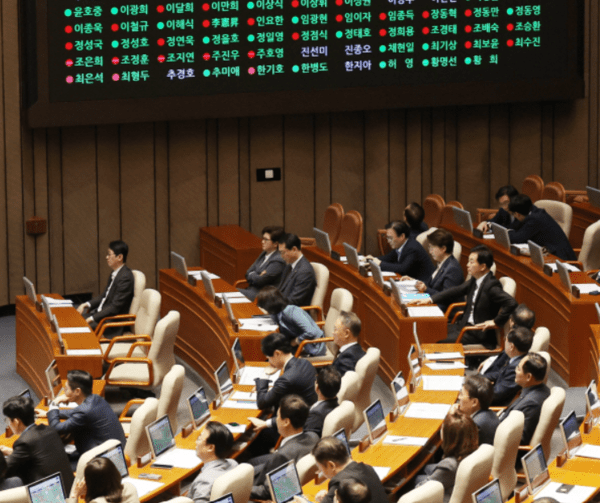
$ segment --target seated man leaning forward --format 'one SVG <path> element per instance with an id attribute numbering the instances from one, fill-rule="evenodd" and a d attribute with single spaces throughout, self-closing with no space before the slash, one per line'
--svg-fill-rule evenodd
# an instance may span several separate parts
<path id="1" fill-rule="evenodd" d="M 509 207 L 510 199 L 518 194 L 517 189 L 511 185 L 507 185 L 500 188 L 496 193 L 495 198 L 498 202 L 499 208 L 496 214 L 490 220 L 481 222 L 477 227 L 481 231 L 486 232 L 491 231 L 491 223 L 495 223 L 509 229 L 517 230 L 521 224 L 509 211 Z"/>

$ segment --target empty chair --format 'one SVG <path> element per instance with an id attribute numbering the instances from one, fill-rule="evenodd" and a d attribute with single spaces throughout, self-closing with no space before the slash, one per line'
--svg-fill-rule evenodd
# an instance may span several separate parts
<path id="1" fill-rule="evenodd" d="M 445 203 L 444 199 L 438 194 L 432 194 L 427 196 L 422 205 L 425 212 L 424 222 L 430 227 L 438 227 L 441 221 L 442 213 Z"/>
<path id="2" fill-rule="evenodd" d="M 103 452 L 119 444 L 121 441 L 114 439 L 110 439 L 95 447 L 87 451 L 81 455 L 77 463 L 75 478 L 70 494 L 70 498 L 75 496 L 73 491 L 77 484 L 84 479 L 84 470 L 88 462 Z"/>
<path id="3" fill-rule="evenodd" d="M 25 486 L 19 487 L 0 491 L 0 503 L 30 503 L 30 500 L 28 492 Z"/>
<path id="4" fill-rule="evenodd" d="M 341 228 L 342 219 L 344 215 L 344 211 L 342 205 L 339 203 L 333 203 L 327 207 L 324 213 L 323 225 L 322 230 L 328 233 L 331 245 L 335 245 L 337 243 Z M 302 237 L 301 240 L 301 246 L 310 246 L 315 245 L 315 237 Z"/>
<path id="5" fill-rule="evenodd" d="M 539 200 L 534 204 L 539 208 L 544 209 L 559 225 L 567 237 L 569 237 L 572 223 L 573 210 L 571 206 L 563 202 L 547 200 Z"/>
<path id="6" fill-rule="evenodd" d="M 510 497 L 517 484 L 517 473 L 515 467 L 516 459 L 524 426 L 524 415 L 521 411 L 513 410 L 499 425 L 496 432 L 494 440 L 494 456 L 491 474 L 493 478 L 499 478 L 503 501 L 507 501 Z"/>
<path id="7" fill-rule="evenodd" d="M 340 245 L 345 242 L 359 250 L 361 249 L 363 230 L 363 219 L 361 214 L 355 210 L 351 210 L 343 216 L 342 220 L 340 233 L 336 244 Z"/>
<path id="8" fill-rule="evenodd" d="M 543 403 L 538 424 L 534 432 L 529 446 L 521 446 L 519 450 L 529 450 L 533 446 L 541 443 L 547 461 L 551 452 L 551 443 L 552 435 L 559 423 L 560 417 L 565 401 L 566 393 L 564 389 L 559 387 L 552 387 L 550 396 Z"/>
<path id="9" fill-rule="evenodd" d="M 504 277 L 499 278 L 499 282 L 502 284 L 503 290 L 514 298 L 516 295 L 516 291 L 517 285 L 515 280 L 507 276 L 502 276 Z"/>
<path id="10" fill-rule="evenodd" d="M 177 415 L 178 405 L 180 400 L 184 382 L 185 374 L 185 368 L 181 365 L 174 365 L 165 376 L 162 383 L 158 403 L 157 418 L 167 414 L 174 432 L 178 431 L 178 420 Z"/>
<path id="11" fill-rule="evenodd" d="M 442 483 L 438 481 L 430 480 L 402 496 L 398 501 L 398 503 L 443 503 L 444 487 Z"/>
<path id="12" fill-rule="evenodd" d="M 521 193 L 529 196 L 533 203 L 541 199 L 544 187 L 544 182 L 539 176 L 535 175 L 531 175 L 526 177 L 522 185 Z"/>
<path id="13" fill-rule="evenodd" d="M 538 327 L 535 331 L 531 348 L 530 349 L 531 352 L 549 352 L 550 338 L 550 331 L 545 327 Z"/>
<path id="14" fill-rule="evenodd" d="M 541 199 L 553 200 L 562 202 L 566 204 L 566 192 L 563 185 L 559 182 L 551 182 L 544 186 L 544 189 L 542 193 Z"/>
<path id="15" fill-rule="evenodd" d="M 341 428 L 344 428 L 347 438 L 350 438 L 352 431 L 354 422 L 355 410 L 356 408 L 353 402 L 345 400 L 337 407 L 326 416 L 323 426 L 322 437 L 330 436 Z"/>
<path id="16" fill-rule="evenodd" d="M 462 460 L 458 468 L 456 475 L 456 482 L 449 503 L 471 503 L 472 499 L 471 494 L 488 483 L 493 463 L 494 447 L 488 444 L 483 444 L 474 452 Z"/>
<path id="17" fill-rule="evenodd" d="M 246 463 L 242 463 L 217 478 L 212 487 L 210 497 L 211 501 L 215 500 L 231 492 L 235 503 L 247 503 L 249 500 L 253 482 L 254 470 L 252 465 Z"/>
<path id="18" fill-rule="evenodd" d="M 356 404 L 358 393 L 360 389 L 359 384 L 359 378 L 358 374 L 354 371 L 347 371 L 342 378 L 340 389 L 337 396 L 339 404 L 346 400 Z"/>
<path id="19" fill-rule="evenodd" d="M 138 458 L 144 455 L 150 451 L 150 447 L 145 429 L 148 425 L 157 419 L 158 399 L 149 396 L 134 413 L 129 422 L 122 422 L 125 431 L 128 435 L 127 442 L 125 446 L 124 452 L 130 459 L 132 463 L 136 463 Z"/>
<path id="20" fill-rule="evenodd" d="M 357 362 L 355 371 L 358 376 L 359 383 L 359 387 L 355 404 L 356 405 L 353 431 L 356 431 L 364 421 L 363 412 L 371 403 L 371 389 L 379 367 L 380 357 L 380 349 L 372 347 L 367 350 L 365 355 Z"/>
<path id="21" fill-rule="evenodd" d="M 587 271 L 600 269 L 600 253 L 597 252 L 600 248 L 600 221 L 588 226 L 584 234 L 581 249 L 579 253 L 578 259 L 582 264 L 583 270 Z"/>
<path id="22" fill-rule="evenodd" d="M 317 475 L 318 469 L 316 464 L 316 460 L 313 455 L 309 453 L 296 462 L 296 466 L 301 485 L 305 485 L 307 483 Z"/>
<path id="23" fill-rule="evenodd" d="M 311 301 L 311 306 L 318 306 L 322 313 L 324 300 L 328 285 L 329 281 L 329 269 L 325 265 L 315 262 L 311 262 L 315 275 L 317 284 Z"/>

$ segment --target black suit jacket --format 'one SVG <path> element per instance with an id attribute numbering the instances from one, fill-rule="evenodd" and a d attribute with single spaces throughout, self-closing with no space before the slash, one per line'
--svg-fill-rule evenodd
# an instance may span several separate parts
<path id="1" fill-rule="evenodd" d="M 275 382 L 270 391 L 269 388 L 270 381 L 265 379 L 256 379 L 257 405 L 259 409 L 263 410 L 273 407 L 277 408 L 281 399 L 285 396 L 291 394 L 296 394 L 302 397 L 306 401 L 309 406 L 317 401 L 317 396 L 314 388 L 316 377 L 316 371 L 310 362 L 305 359 L 292 357 L 287 363 L 281 375 Z"/>
<path id="2" fill-rule="evenodd" d="M 509 233 L 510 243 L 526 243 L 530 240 L 539 245 L 546 248 L 548 252 L 563 260 L 577 260 L 576 256 L 569 242 L 567 237 L 559 225 L 544 209 L 538 208 L 534 205 L 530 213 L 526 217 L 519 229 Z"/>
<path id="3" fill-rule="evenodd" d="M 325 417 L 338 406 L 337 396 L 317 404 L 313 406 L 309 412 L 309 414 L 304 426 L 304 431 L 308 432 L 311 431 L 315 433 L 321 438 Z"/>
<path id="4" fill-rule="evenodd" d="M 243 294 L 251 300 L 255 299 L 259 292 L 264 286 L 271 285 L 279 285 L 282 274 L 286 266 L 285 262 L 276 249 L 264 265 L 263 263 L 267 252 L 262 252 L 254 263 L 250 267 L 246 273 L 245 277 L 249 284 L 249 288 L 239 289 Z M 266 274 L 261 274 L 264 270 Z"/>
<path id="5" fill-rule="evenodd" d="M 8 456 L 6 460 L 8 468 L 7 476 L 19 476 L 25 484 L 31 483 L 57 472 L 61 472 L 65 493 L 69 494 L 74 478 L 70 463 L 59 435 L 53 428 L 43 424 L 37 424 L 24 431 L 14 444 L 12 454 Z"/>
<path id="6" fill-rule="evenodd" d="M 494 441 L 495 433 L 500 421 L 496 413 L 488 409 L 489 410 L 481 410 L 476 412 L 472 417 L 479 431 L 479 445 L 484 443 L 493 445 Z"/>
<path id="7" fill-rule="evenodd" d="M 410 238 L 416 239 L 417 236 L 423 232 L 427 231 L 429 229 L 428 225 L 424 222 L 421 222 L 418 228 L 412 228 L 411 226 L 410 234 Z"/>
<path id="8" fill-rule="evenodd" d="M 529 445 L 534 432 L 538 424 L 543 403 L 550 395 L 550 390 L 544 383 L 523 389 L 520 397 L 505 410 L 500 417 L 501 421 L 505 419 L 513 409 L 523 412 L 524 416 L 524 427 L 521 441 L 521 445 Z"/>
<path id="9" fill-rule="evenodd" d="M 314 270 L 312 266 L 306 257 L 302 256 L 293 271 L 291 264 L 287 265 L 282 274 L 281 282 L 279 285 L 279 289 L 283 296 L 287 299 L 290 304 L 301 306 L 306 306 L 311 305 L 313 295 L 317 285 Z"/>
<path id="10" fill-rule="evenodd" d="M 458 286 L 464 282 L 464 276 L 460 264 L 454 256 L 450 255 L 442 264 L 437 274 L 426 282 L 426 293 L 432 296 L 451 287 Z M 444 312 L 448 305 L 440 305 L 440 307 Z"/>
<path id="11" fill-rule="evenodd" d="M 494 394 L 492 402 L 492 406 L 505 406 L 509 404 L 520 390 L 521 388 L 515 381 L 516 367 L 525 355 L 518 356 L 511 364 L 510 359 L 507 354 L 503 351 L 496 359 L 489 368 L 483 375 L 494 383 Z"/>
<path id="12" fill-rule="evenodd" d="M 430 277 L 435 267 L 430 257 L 424 248 L 415 239 L 408 239 L 403 246 L 401 255 L 399 261 L 397 249 L 394 249 L 384 256 L 378 257 L 381 262 L 380 267 L 382 271 L 391 271 L 400 275 L 407 275 L 413 278 L 426 282 Z"/>
<path id="13" fill-rule="evenodd" d="M 461 285 L 446 290 L 432 296 L 432 301 L 437 304 L 449 304 L 455 301 L 461 301 L 466 296 L 467 304 L 463 315 L 457 323 L 459 330 L 467 324 L 471 308 L 474 304 L 473 318 L 476 324 L 492 319 L 498 327 L 503 327 L 512 312 L 519 305 L 514 298 L 507 293 L 503 291 L 501 283 L 496 279 L 492 273 L 488 273 L 484 279 L 477 293 L 477 298 L 473 299 L 476 286 L 476 279 L 472 278 Z M 463 339 L 463 344 L 470 343 L 480 343 L 489 348 L 496 348 L 496 335 L 494 330 L 468 332 Z"/>
<path id="14" fill-rule="evenodd" d="M 516 230 L 521 227 L 521 222 L 517 219 L 512 217 L 510 213 L 502 208 L 501 207 L 493 218 L 488 221 L 491 223 L 495 223 L 509 229 Z"/>
<path id="15" fill-rule="evenodd" d="M 128 314 L 133 297 L 134 289 L 134 276 L 130 269 L 125 264 L 118 272 L 111 287 L 106 300 L 103 305 L 101 311 L 97 311 L 102 300 L 108 288 L 111 284 L 111 276 L 109 276 L 109 280 L 106 288 L 103 293 L 90 301 L 90 311 L 89 316 L 92 316 L 96 323 L 106 317 L 122 314 Z"/>
<path id="16" fill-rule="evenodd" d="M 330 479 L 328 486 L 328 494 L 322 499 L 321 503 L 333 503 L 334 494 L 342 481 L 351 478 L 357 479 L 365 484 L 369 489 L 371 493 L 371 503 L 388 503 L 388 499 L 384 488 L 375 470 L 369 465 L 360 462 L 351 461 L 349 465 L 336 475 Z"/>
<path id="17" fill-rule="evenodd" d="M 361 347 L 359 343 L 349 347 L 343 352 L 338 352 L 335 359 L 332 364 L 342 376 L 349 371 L 354 371 L 358 360 L 366 354 L 362 347 Z"/>

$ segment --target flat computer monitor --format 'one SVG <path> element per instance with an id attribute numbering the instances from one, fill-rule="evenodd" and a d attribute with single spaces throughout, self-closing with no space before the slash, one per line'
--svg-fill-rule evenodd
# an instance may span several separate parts
<path id="1" fill-rule="evenodd" d="M 562 440 L 569 457 L 573 456 L 573 451 L 582 444 L 582 439 L 575 411 L 571 411 L 559 424 Z"/>
<path id="2" fill-rule="evenodd" d="M 348 264 L 353 266 L 358 269 L 360 266 L 360 262 L 358 253 L 356 248 L 344 242 L 343 245 L 347 259 Z"/>
<path id="3" fill-rule="evenodd" d="M 242 351 L 240 340 L 239 338 L 236 338 L 231 348 L 232 352 L 233 361 L 235 369 L 235 374 L 237 378 L 241 377 L 240 373 L 242 369 L 245 364 L 245 362 Z"/>
<path id="4" fill-rule="evenodd" d="M 394 378 L 391 382 L 391 389 L 394 396 L 397 402 L 399 409 L 399 413 L 402 413 L 409 404 L 409 400 L 408 389 L 402 371 L 400 371 Z"/>
<path id="5" fill-rule="evenodd" d="M 233 493 L 229 493 L 217 499 L 213 500 L 212 500 L 208 503 L 234 503 Z"/>
<path id="6" fill-rule="evenodd" d="M 595 306 L 599 322 L 600 324 L 600 305 L 599 303 L 595 303 Z"/>
<path id="7" fill-rule="evenodd" d="M 372 260 L 368 260 L 373 277 L 374 280 L 376 284 L 382 288 L 384 288 L 384 281 L 380 266 L 373 261 Z"/>
<path id="8" fill-rule="evenodd" d="M 592 421 L 592 423 L 596 423 L 600 417 L 600 401 L 598 395 L 596 381 L 592 380 L 586 390 L 585 396 L 587 412 Z"/>
<path id="9" fill-rule="evenodd" d="M 529 491 L 532 495 L 545 484 L 550 481 L 550 478 L 544 453 L 541 444 L 538 444 L 522 458 L 523 466 L 525 472 L 525 476 Z"/>
<path id="10" fill-rule="evenodd" d="M 383 407 L 380 399 L 378 399 L 363 411 L 365 421 L 369 434 L 371 442 L 374 443 L 378 437 L 382 435 L 387 429 Z"/>
<path id="11" fill-rule="evenodd" d="M 187 398 L 188 411 L 189 410 L 194 428 L 197 428 L 203 424 L 210 416 L 210 410 L 209 403 L 204 390 L 202 386 Z"/>
<path id="12" fill-rule="evenodd" d="M 408 359 L 409 367 L 411 370 L 411 380 L 414 390 L 416 390 L 420 382 L 421 378 L 421 369 L 417 351 L 415 347 L 411 345 L 408 354 Z"/>
<path id="13" fill-rule="evenodd" d="M 225 400 L 225 398 L 233 389 L 233 385 L 227 364 L 225 360 L 214 373 L 220 399 L 221 403 Z"/>
<path id="14" fill-rule="evenodd" d="M 47 299 L 44 295 L 41 295 L 42 306 L 48 322 L 52 324 L 52 314 L 50 306 Z"/>
<path id="15" fill-rule="evenodd" d="M 588 199 L 590 204 L 596 207 L 600 207 L 600 191 L 599 189 L 588 186 L 586 188 Z"/>
<path id="16" fill-rule="evenodd" d="M 233 311 L 232 307 L 227 295 L 222 295 L 223 301 L 224 306 L 229 320 L 233 325 L 234 324 L 238 321 L 234 314 Z M 212 283 L 211 281 L 211 285 L 212 287 Z"/>
<path id="17" fill-rule="evenodd" d="M 351 456 L 351 449 L 347 438 L 346 433 L 344 428 L 342 428 L 335 432 L 331 435 L 341 441 L 345 446 L 347 450 L 349 456 Z"/>
<path id="18" fill-rule="evenodd" d="M 391 277 L 389 281 L 391 285 L 392 295 L 392 296 L 398 305 L 402 305 L 403 304 L 401 294 L 400 285 L 399 287 L 399 282 L 395 280 Z"/>
<path id="19" fill-rule="evenodd" d="M 51 323 L 56 334 L 57 334 L 59 345 L 61 349 L 61 353 L 64 353 L 64 342 L 62 336 L 61 330 L 57 320 L 56 315 L 52 314 L 52 321 Z"/>
<path id="20" fill-rule="evenodd" d="M 330 257 L 332 249 L 331 245 L 330 240 L 328 233 L 321 230 L 315 227 L 313 230 L 317 247 L 323 251 Z"/>
<path id="21" fill-rule="evenodd" d="M 556 264 L 558 273 L 561 281 L 563 285 L 568 291 L 570 294 L 572 291 L 572 284 L 570 278 L 569 270 L 567 268 L 563 263 L 556 259 Z"/>
<path id="22" fill-rule="evenodd" d="M 418 356 L 421 358 L 423 357 L 424 353 L 421 346 L 417 331 L 417 323 L 415 320 L 413 323 L 413 334 Z"/>
<path id="23" fill-rule="evenodd" d="M 56 396 L 60 395 L 62 384 L 60 377 L 56 360 L 53 360 L 46 369 L 45 373 L 52 401 Z"/>
<path id="24" fill-rule="evenodd" d="M 302 488 L 298 474 L 296 469 L 295 460 L 291 460 L 267 474 L 267 479 L 273 502 L 278 503 L 287 503 L 293 500 L 295 496 L 302 496 Z"/>
<path id="25" fill-rule="evenodd" d="M 473 232 L 473 226 L 470 212 L 456 207 L 452 207 L 454 219 L 455 223 L 459 226 L 471 233 Z"/>
<path id="26" fill-rule="evenodd" d="M 491 228 L 494 235 L 496 242 L 506 249 L 510 251 L 510 237 L 509 239 L 508 229 L 495 223 L 491 223 Z"/>
<path id="27" fill-rule="evenodd" d="M 34 305 L 37 303 L 37 298 L 35 289 L 34 285 L 28 278 L 24 276 L 23 279 L 26 294 L 31 301 Z"/>
<path id="28" fill-rule="evenodd" d="M 503 501 L 499 479 L 496 478 L 472 494 L 473 503 L 503 503 Z"/>
<path id="29" fill-rule="evenodd" d="M 209 275 L 206 271 L 201 271 L 201 274 L 202 282 L 209 299 L 214 300 L 216 296 L 213 284 L 211 279 Z"/>
<path id="30" fill-rule="evenodd" d="M 528 240 L 529 251 L 532 262 L 543 269 L 545 265 L 544 257 L 543 248 L 532 241 Z"/>
<path id="31" fill-rule="evenodd" d="M 61 474 L 58 472 L 35 482 L 27 486 L 27 492 L 31 503 L 65 503 L 65 496 Z"/>
<path id="32" fill-rule="evenodd" d="M 146 430 L 151 449 L 152 454 L 155 459 L 176 445 L 168 415 L 165 415 L 146 426 Z"/>
<path id="33" fill-rule="evenodd" d="M 171 252 L 171 260 L 173 267 L 183 278 L 187 280 L 188 276 L 188 271 L 185 258 L 182 256 L 172 251 Z"/>
<path id="34" fill-rule="evenodd" d="M 110 460 L 115 466 L 119 472 L 122 478 L 128 477 L 129 475 L 128 469 L 125 457 L 121 443 L 119 443 L 114 446 L 104 451 L 96 456 L 98 458 L 102 457 Z"/>

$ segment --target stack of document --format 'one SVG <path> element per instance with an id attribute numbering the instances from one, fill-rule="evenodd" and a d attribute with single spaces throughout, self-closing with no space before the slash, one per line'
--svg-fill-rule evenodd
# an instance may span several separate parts
<path id="1" fill-rule="evenodd" d="M 192 271 L 188 271 L 188 274 L 192 276 L 198 280 L 201 280 L 201 274 L 202 272 L 206 272 L 211 280 L 217 279 L 221 278 L 218 275 L 211 273 L 207 271 L 201 271 L 196 270 Z"/>
<path id="2" fill-rule="evenodd" d="M 359 262 L 362 263 L 366 263 L 366 260 L 364 255 L 358 255 Z M 341 255 L 340 260 L 342 263 L 346 263 L 348 262 L 348 258 L 346 256 L 342 256 Z"/>
<path id="3" fill-rule="evenodd" d="M 596 445 L 588 444 L 584 444 L 579 447 L 575 453 L 577 457 L 583 457 L 587 458 L 600 459 L 600 446 Z"/>
<path id="4" fill-rule="evenodd" d="M 268 375 L 264 372 L 271 367 L 264 367 L 246 366 L 241 369 L 240 374 L 239 385 L 244 385 L 255 386 L 255 379 L 265 379 L 269 380 L 273 382 L 278 378 L 280 374 L 279 370 L 272 375 Z"/>
<path id="5" fill-rule="evenodd" d="M 66 334 L 87 333 L 91 332 L 90 328 L 86 326 L 82 326 L 84 327 L 60 327 L 60 331 L 62 335 Z"/>
<path id="6" fill-rule="evenodd" d="M 73 302 L 72 300 L 64 299 L 55 299 L 47 297 L 46 298 L 47 302 L 50 308 L 65 307 L 71 307 L 73 306 Z"/>
<path id="7" fill-rule="evenodd" d="M 441 376 L 423 376 L 423 390 L 428 391 L 460 391 L 462 387 L 464 379 L 464 376 L 445 375 Z"/>
<path id="8" fill-rule="evenodd" d="M 237 390 L 230 394 L 226 401 L 223 403 L 222 407 L 227 408 L 242 409 L 246 409 L 257 410 L 256 400 L 257 396 L 256 392 L 243 392 Z"/>
<path id="9" fill-rule="evenodd" d="M 570 272 L 580 272 L 580 269 L 575 266 L 574 265 L 562 262 L 562 265 Z M 553 273 L 557 273 L 557 266 L 555 262 L 554 263 L 550 263 L 544 264 L 549 267 Z"/>
<path id="10" fill-rule="evenodd" d="M 251 302 L 245 295 L 240 292 L 226 292 L 222 293 L 218 293 L 215 295 L 221 299 L 226 296 L 230 304 L 243 303 L 249 303 Z"/>
<path id="11" fill-rule="evenodd" d="M 240 323 L 240 329 L 243 330 L 266 331 L 274 331 L 278 329 L 278 325 L 274 324 L 270 319 L 262 318 L 243 318 L 238 320 Z"/>
<path id="12" fill-rule="evenodd" d="M 598 292 L 600 292 L 600 287 L 598 284 L 594 283 L 584 283 L 582 284 L 573 284 L 572 286 L 578 288 L 581 294 L 588 294 Z"/>
<path id="13" fill-rule="evenodd" d="M 513 246 L 517 248 L 522 255 L 525 255 L 530 256 L 529 245 L 526 243 L 523 244 L 511 244 L 511 246 Z"/>
<path id="14" fill-rule="evenodd" d="M 451 404 L 439 404 L 412 402 L 409 407 L 404 416 L 408 418 L 429 419 L 433 419 L 444 420 L 451 407 Z"/>
<path id="15" fill-rule="evenodd" d="M 417 284 L 418 280 L 405 280 L 397 283 L 402 294 L 418 293 L 418 291 L 416 287 L 416 282 Z"/>
<path id="16" fill-rule="evenodd" d="M 436 361 L 435 360 L 463 359 L 463 355 L 459 352 L 435 352 L 433 353 L 425 353 L 425 359 Z"/>
<path id="17" fill-rule="evenodd" d="M 450 362 L 439 363 L 435 362 L 431 363 L 426 363 L 426 366 L 433 370 L 446 370 L 463 369 L 468 368 L 466 365 L 459 361 L 454 361 Z"/>
<path id="18" fill-rule="evenodd" d="M 141 498 L 146 495 L 164 485 L 164 483 L 160 482 L 153 481 L 140 479 L 136 479 L 131 477 L 126 477 L 122 480 L 125 482 L 128 482 L 134 486 L 137 492 L 138 498 Z"/>
<path id="19" fill-rule="evenodd" d="M 436 305 L 430 305 L 428 306 L 407 307 L 409 317 L 444 317 L 443 311 Z"/>
<path id="20" fill-rule="evenodd" d="M 383 441 L 383 445 L 391 445 L 414 446 L 424 446 L 430 438 L 424 437 L 414 437 L 391 435 L 387 435 Z"/>
<path id="21" fill-rule="evenodd" d="M 382 277 L 395 277 L 396 275 L 396 273 L 389 271 L 382 271 Z M 373 275 L 374 274 L 370 271 L 369 270 L 368 276 L 372 277 Z"/>

